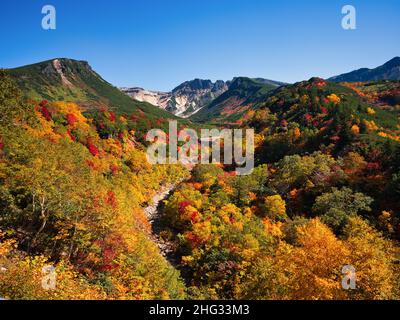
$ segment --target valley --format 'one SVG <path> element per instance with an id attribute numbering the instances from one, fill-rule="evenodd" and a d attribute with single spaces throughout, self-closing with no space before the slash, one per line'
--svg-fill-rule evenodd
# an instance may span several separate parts
<path id="1" fill-rule="evenodd" d="M 400 299 L 400 281 L 400 142 L 398 57 L 374 71 L 362 71 L 362 76 L 341 76 L 328 80 L 316 77 L 291 84 L 257 78 L 237 77 L 230 81 L 195 80 L 186 82 L 169 92 L 158 92 L 135 88 L 119 89 L 106 81 L 84 61 L 60 58 L 0 72 L 0 296 L 9 299 L 96 299 L 120 300 L 175 299 L 373 300 Z M 234 163 L 200 164 L 190 167 L 180 164 L 150 164 L 146 157 L 149 130 L 159 128 L 167 132 L 171 120 L 177 121 L 177 128 L 161 139 L 167 148 L 175 133 L 185 128 L 254 129 L 255 167 L 249 175 L 239 175 Z M 358 279 L 356 290 L 342 290 L 340 269 L 345 265 L 355 266 Z M 55 290 L 47 291 L 41 285 L 41 269 L 50 264 L 57 268 L 58 280 Z"/>

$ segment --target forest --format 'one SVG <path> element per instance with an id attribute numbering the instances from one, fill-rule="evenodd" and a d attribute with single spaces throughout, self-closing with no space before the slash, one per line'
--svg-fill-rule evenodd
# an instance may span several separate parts
<path id="1" fill-rule="evenodd" d="M 167 118 L 148 118 L 143 109 L 134 110 L 131 114 L 105 107 L 90 110 L 72 102 L 27 99 L 6 71 L 0 71 L 0 297 L 7 299 L 106 299 L 110 300 L 141 299 L 179 299 L 332 300 L 400 299 L 400 126 L 397 100 L 390 102 L 391 110 L 379 107 L 388 92 L 399 88 L 399 82 L 339 84 L 316 78 L 279 88 L 257 99 L 234 124 L 221 122 L 219 128 L 255 128 L 255 168 L 250 175 L 238 176 L 233 166 L 218 164 L 200 164 L 190 169 L 180 164 L 152 165 L 146 161 L 146 130 L 167 125 Z M 161 206 L 162 229 L 158 236 L 171 246 L 173 259 L 163 256 L 151 235 L 153 231 L 144 209 L 162 187 L 169 184 L 176 186 Z M 53 265 L 58 273 L 54 291 L 42 287 L 43 267 Z M 356 289 L 344 290 L 342 284 L 343 266 L 353 266 L 356 271 Z"/>

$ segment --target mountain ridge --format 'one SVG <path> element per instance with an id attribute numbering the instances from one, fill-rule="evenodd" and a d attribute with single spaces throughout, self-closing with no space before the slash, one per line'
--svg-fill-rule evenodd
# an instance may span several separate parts
<path id="1" fill-rule="evenodd" d="M 328 81 L 339 82 L 364 82 L 368 81 L 389 80 L 400 80 L 400 57 L 395 57 L 382 65 L 372 69 L 366 68 L 362 68 L 346 73 L 335 76 L 327 79 Z"/>
<path id="2" fill-rule="evenodd" d="M 226 81 L 222 80 L 217 80 L 214 82 L 208 79 L 208 80 L 196 78 L 182 83 L 169 92 L 165 92 L 145 89 L 140 87 L 127 88 L 127 87 L 120 88 L 123 92 L 127 94 L 135 100 L 140 101 L 145 101 L 168 111 L 180 117 L 187 118 L 199 112 L 203 108 L 211 103 L 221 95 L 230 89 L 230 85 L 236 81 L 236 79 L 247 78 L 245 77 L 235 77 L 231 80 Z M 262 84 L 276 86 L 284 85 L 286 83 L 262 78 L 252 78 L 255 82 Z"/>
<path id="3" fill-rule="evenodd" d="M 42 100 L 75 102 L 84 109 L 100 109 L 104 108 L 113 110 L 119 113 L 129 113 L 142 111 L 152 117 L 175 118 L 175 116 L 148 103 L 135 101 L 131 99 L 117 88 L 100 76 L 90 65 L 87 61 L 64 58 L 57 58 L 6 70 L 24 93 L 27 98 L 38 101 Z"/>
<path id="4" fill-rule="evenodd" d="M 196 112 L 228 89 L 228 86 L 226 82 L 222 80 L 218 80 L 214 82 L 197 78 L 192 80 L 184 82 L 168 92 L 149 90 L 138 87 L 128 88 L 120 88 L 122 92 L 128 94 L 133 100 L 151 103 L 156 106 L 180 117 L 185 118 Z"/>
<path id="5" fill-rule="evenodd" d="M 253 106 L 259 100 L 267 96 L 272 91 L 282 86 L 287 85 L 280 82 L 257 78 L 239 77 L 235 77 L 230 84 L 229 89 L 198 112 L 190 117 L 191 120 L 201 122 L 206 122 L 211 120 L 215 122 L 228 122 L 228 123 L 237 121 L 243 113 Z"/>

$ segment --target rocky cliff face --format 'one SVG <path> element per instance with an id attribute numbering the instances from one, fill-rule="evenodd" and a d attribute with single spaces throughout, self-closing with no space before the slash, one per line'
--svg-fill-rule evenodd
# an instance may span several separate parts
<path id="1" fill-rule="evenodd" d="M 121 88 L 121 90 L 130 96 L 135 100 L 144 102 L 148 102 L 181 117 L 185 118 L 197 112 L 206 105 L 212 101 L 223 93 L 228 90 L 228 83 L 221 80 L 214 82 L 210 80 L 195 79 L 191 81 L 186 81 L 174 89 L 170 92 L 149 91 L 142 88 Z"/>
<path id="2" fill-rule="evenodd" d="M 171 93 L 166 92 L 152 91 L 148 90 L 138 87 L 134 87 L 132 88 L 121 88 L 121 90 L 127 94 L 132 98 L 137 101 L 150 103 L 163 109 L 167 109 L 168 103 L 171 98 Z"/>

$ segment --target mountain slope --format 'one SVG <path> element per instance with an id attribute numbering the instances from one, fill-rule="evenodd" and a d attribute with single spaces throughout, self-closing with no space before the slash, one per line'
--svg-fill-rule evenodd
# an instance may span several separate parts
<path id="1" fill-rule="evenodd" d="M 243 77 L 234 78 L 227 91 L 214 100 L 208 105 L 195 114 L 190 117 L 193 121 L 205 122 L 209 121 L 216 122 L 234 122 L 240 118 L 242 114 L 256 103 L 264 98 L 273 90 L 280 86 L 281 83 L 263 79 L 254 79 Z"/>
<path id="2" fill-rule="evenodd" d="M 317 78 L 312 79 L 280 88 L 274 91 L 250 110 L 243 115 L 243 126 L 253 128 L 258 136 L 257 141 L 262 141 L 261 158 L 274 162 L 289 154 L 303 153 L 324 150 L 336 155 L 340 154 L 347 149 L 363 150 L 365 154 L 369 153 L 369 148 L 387 142 L 398 143 L 400 134 L 398 118 L 396 114 L 382 109 L 372 104 L 357 92 L 350 88 L 342 85 Z"/>
<path id="3" fill-rule="evenodd" d="M 108 108 L 120 113 L 130 113 L 141 110 L 152 117 L 173 118 L 175 117 L 169 113 L 159 109 L 150 104 L 134 101 L 115 87 L 106 81 L 89 66 L 88 62 L 62 58 L 42 62 L 13 69 L 8 70 L 9 74 L 14 78 L 21 89 L 28 98 L 40 101 L 41 100 L 74 102 L 86 109 L 91 109 Z"/>
<path id="4" fill-rule="evenodd" d="M 367 81 L 390 80 L 400 80 L 400 57 L 396 57 L 383 65 L 373 69 L 364 68 L 347 73 L 332 77 L 328 79 L 329 81 L 340 82 L 363 82 Z"/>

